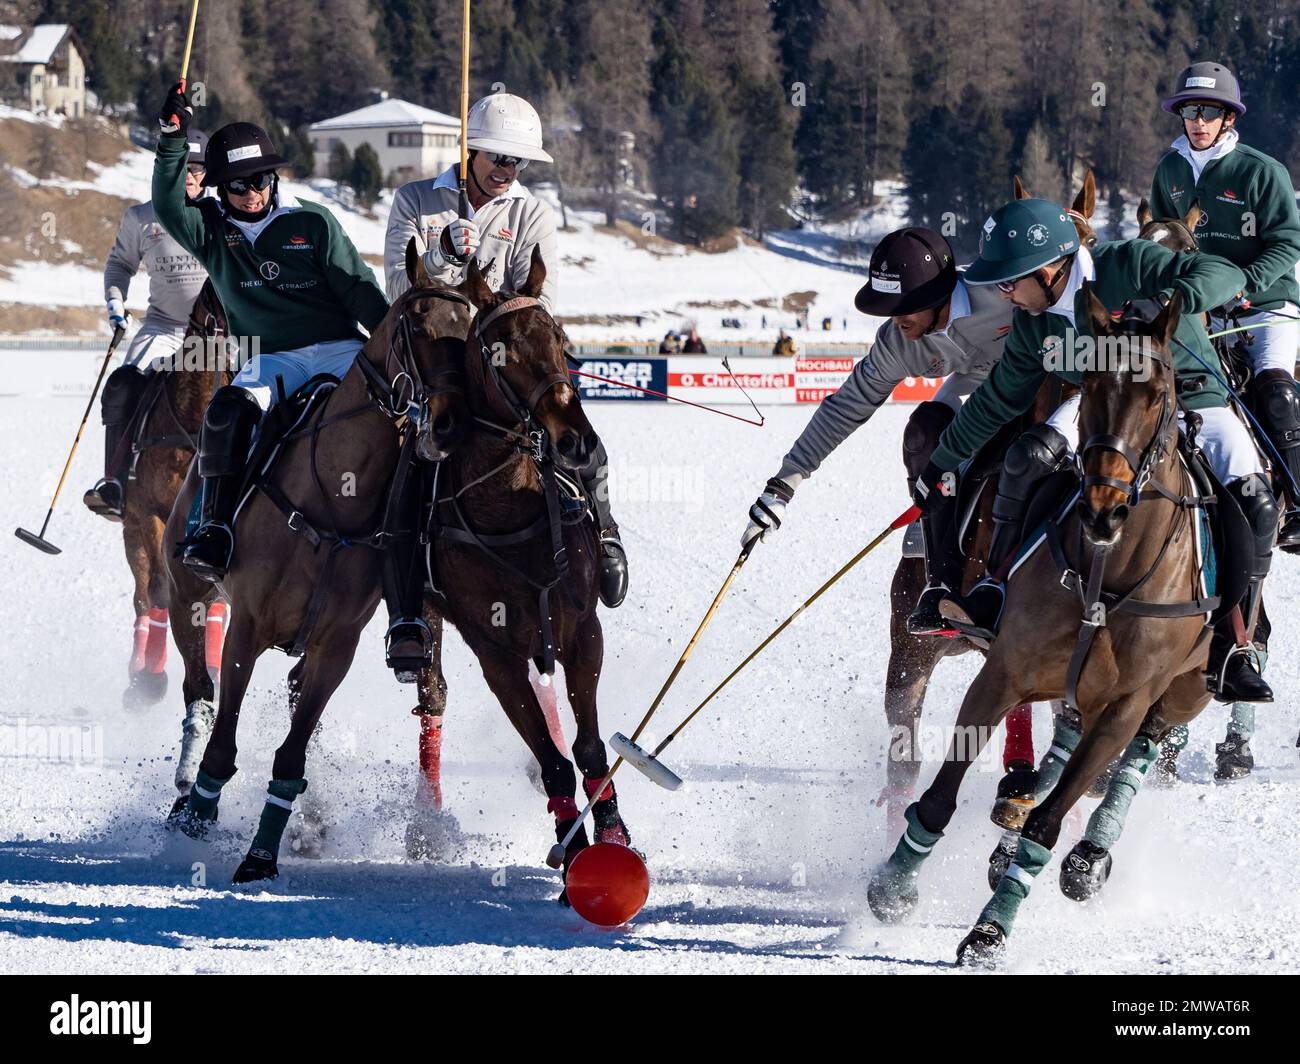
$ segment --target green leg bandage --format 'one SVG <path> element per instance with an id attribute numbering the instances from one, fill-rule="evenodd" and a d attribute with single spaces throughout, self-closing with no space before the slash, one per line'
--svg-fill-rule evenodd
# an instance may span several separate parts
<path id="1" fill-rule="evenodd" d="M 1126 749 L 1104 797 L 1090 818 L 1083 839 L 1109 851 L 1119 839 L 1131 804 L 1141 786 L 1146 773 L 1158 756 L 1158 748 L 1149 738 L 1139 735 L 1134 738 Z"/>
<path id="2" fill-rule="evenodd" d="M 1169 750 L 1176 756 L 1185 748 L 1188 742 L 1189 734 L 1187 725 L 1174 725 L 1163 740 L 1162 745 L 1165 749 Z"/>
<path id="3" fill-rule="evenodd" d="M 1235 734 L 1243 738 L 1248 739 L 1252 737 L 1255 729 L 1255 705 L 1251 703 L 1245 703 L 1237 702 L 1232 705 L 1231 717 L 1227 727 L 1228 735 Z M 1263 674 L 1267 662 L 1268 652 L 1257 648 L 1256 655 L 1260 673 Z"/>
<path id="4" fill-rule="evenodd" d="M 931 832 L 924 828 L 919 820 L 917 803 L 912 803 L 905 812 L 907 827 L 889 860 L 890 866 L 900 873 L 915 874 L 936 843 L 943 837 L 943 832 Z"/>
<path id="5" fill-rule="evenodd" d="M 307 783 L 304 779 L 289 780 L 273 780 L 269 782 L 267 799 L 260 817 L 259 826 L 249 851 L 265 850 L 273 860 L 278 854 L 281 838 L 292 811 L 294 798 L 305 791 Z"/>
<path id="6" fill-rule="evenodd" d="M 191 815 L 201 820 L 214 820 L 216 815 L 221 790 L 231 777 L 220 779 L 213 778 L 200 768 L 193 786 L 188 797 L 188 807 Z"/>
<path id="7" fill-rule="evenodd" d="M 1076 748 L 1081 738 L 1081 732 L 1074 726 L 1072 713 L 1068 718 L 1058 714 L 1054 719 L 1054 732 L 1051 745 L 1039 764 L 1039 778 L 1036 793 L 1036 802 L 1042 802 L 1056 785 L 1062 775 L 1066 763 Z"/>
<path id="8" fill-rule="evenodd" d="M 1028 895 L 1033 881 L 1049 860 L 1052 852 L 1042 845 L 1022 837 L 1016 855 L 989 902 L 980 914 L 979 922 L 990 921 L 997 923 L 1009 936 L 1021 903 Z"/>

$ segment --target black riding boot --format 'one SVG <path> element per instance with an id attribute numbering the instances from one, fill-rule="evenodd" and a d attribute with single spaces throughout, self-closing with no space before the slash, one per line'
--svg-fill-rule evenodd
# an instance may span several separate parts
<path id="1" fill-rule="evenodd" d="M 83 497 L 84 504 L 93 512 L 115 522 L 122 521 L 125 482 L 130 464 L 130 451 L 123 441 L 149 378 L 148 374 L 134 366 L 121 366 L 110 375 L 104 385 L 101 408 L 105 434 L 105 456 L 104 475 Z"/>
<path id="2" fill-rule="evenodd" d="M 956 499 L 945 496 L 935 503 L 930 512 L 921 518 L 927 576 L 927 583 L 906 621 L 907 631 L 913 635 L 935 635 L 953 631 L 952 626 L 939 612 L 939 604 L 945 598 L 960 591 L 963 566 L 956 529 Z"/>
<path id="3" fill-rule="evenodd" d="M 1243 635 L 1254 630 L 1262 600 L 1263 583 L 1270 569 L 1272 547 L 1278 519 L 1276 503 L 1264 477 L 1253 474 L 1237 481 L 1227 487 L 1238 500 L 1254 532 L 1249 586 L 1239 606 L 1243 639 L 1238 645 L 1238 628 L 1233 610 L 1219 620 L 1212 636 L 1207 672 L 1207 683 L 1216 700 L 1223 702 L 1273 702 L 1273 692 L 1260 674 L 1257 657 L 1252 645 Z"/>
<path id="4" fill-rule="evenodd" d="M 965 597 L 953 595 L 945 605 L 944 614 L 958 630 L 978 641 L 988 642 L 998 633 L 1005 597 L 1005 583 L 1023 535 L 1023 521 L 1036 484 L 1062 467 L 1069 453 L 1069 442 L 1059 431 L 1044 423 L 1029 428 L 1012 443 L 1005 456 L 992 511 L 993 530 L 985 576 Z"/>
<path id="5" fill-rule="evenodd" d="M 207 408 L 199 440 L 198 470 L 202 480 L 199 527 L 182 546 L 182 563 L 199 576 L 214 582 L 224 578 L 230 566 L 234 548 L 232 521 L 252 436 L 263 412 L 249 392 L 228 385 L 218 391 Z"/>
<path id="6" fill-rule="evenodd" d="M 628 567 L 626 553 L 620 539 L 618 526 L 612 515 L 609 502 L 608 473 L 608 459 L 603 443 L 598 441 L 586 465 L 580 470 L 580 477 L 593 511 L 598 531 L 600 550 L 599 595 L 602 603 L 609 608 L 616 608 L 623 602 L 628 590 Z"/>
<path id="7" fill-rule="evenodd" d="M 1286 507 L 1277 543 L 1279 549 L 1291 553 L 1300 553 L 1300 499 L 1295 486 L 1300 484 L 1300 392 L 1293 377 L 1284 370 L 1264 370 L 1253 380 L 1251 388 L 1256 416 L 1281 458 L 1285 468 L 1277 473 Z"/>
<path id="8" fill-rule="evenodd" d="M 421 488 L 420 463 L 412 463 L 401 491 L 393 492 L 384 522 L 388 538 L 384 555 L 383 590 L 389 616 L 389 625 L 385 635 L 386 666 L 393 670 L 398 682 L 411 683 L 417 682 L 419 671 L 432 663 L 433 635 L 422 615 L 425 581 L 425 566 L 419 539 Z"/>
<path id="9" fill-rule="evenodd" d="M 956 527 L 956 500 L 945 496 L 936 501 L 929 512 L 920 519 L 925 555 L 927 583 L 906 622 L 907 631 L 914 635 L 934 635 L 952 631 L 952 627 L 939 613 L 939 603 L 949 594 L 960 591 L 963 567 Z M 903 459 L 908 478 L 909 494 L 913 490 L 916 479 L 924 470 L 944 430 L 956 416 L 953 408 L 942 402 L 928 401 L 917 405 L 903 432 Z"/>

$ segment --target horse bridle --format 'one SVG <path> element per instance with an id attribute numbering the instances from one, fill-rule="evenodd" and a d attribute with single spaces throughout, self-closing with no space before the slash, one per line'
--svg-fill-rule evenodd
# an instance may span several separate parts
<path id="1" fill-rule="evenodd" d="M 435 298 L 460 304 L 468 310 L 472 308 L 467 298 L 452 289 L 429 286 L 409 289 L 402 295 L 403 305 L 384 357 L 384 367 L 381 372 L 366 358 L 357 359 L 368 380 L 373 400 L 386 415 L 395 421 L 407 415 L 414 424 L 417 437 L 427 431 L 430 414 L 428 401 L 440 395 L 465 393 L 462 367 L 448 366 L 436 371 L 428 382 L 422 377 L 415 357 L 412 327 L 409 311 L 411 303 L 423 298 Z"/>
<path id="2" fill-rule="evenodd" d="M 1095 449 L 1111 450 L 1122 455 L 1135 475 L 1131 482 L 1108 476 L 1084 474 L 1082 487 L 1107 486 L 1126 493 L 1128 505 L 1135 507 L 1140 501 L 1142 490 L 1150 480 L 1155 467 L 1168 451 L 1170 427 L 1177 417 L 1176 387 L 1173 378 L 1174 369 L 1170 360 L 1158 354 L 1145 355 L 1170 372 L 1170 380 L 1161 415 L 1150 439 L 1139 455 L 1123 438 L 1115 434 L 1103 433 L 1092 435 L 1079 450 L 1079 462 L 1081 471 L 1088 452 Z"/>
<path id="3" fill-rule="evenodd" d="M 487 330 L 494 322 L 507 315 L 530 308 L 539 308 L 553 329 L 558 333 L 558 326 L 540 300 L 534 297 L 506 292 L 508 297 L 485 314 L 476 317 L 473 329 L 486 375 L 521 426 L 517 433 L 481 419 L 479 421 L 505 435 L 513 435 L 526 439 L 535 460 L 540 462 L 549 450 L 549 437 L 544 427 L 535 418 L 536 409 L 542 398 L 554 388 L 571 383 L 568 374 L 563 372 L 553 372 L 543 377 L 530 391 L 526 398 L 521 399 L 499 368 L 486 339 Z"/>

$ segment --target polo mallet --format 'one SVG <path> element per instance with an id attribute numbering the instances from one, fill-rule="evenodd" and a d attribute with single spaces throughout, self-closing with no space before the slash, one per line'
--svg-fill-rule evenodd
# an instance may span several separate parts
<path id="1" fill-rule="evenodd" d="M 114 330 L 112 339 L 100 368 L 99 373 L 53 496 L 39 534 L 35 534 L 21 527 L 15 529 L 15 535 L 24 542 L 48 554 L 55 555 L 61 553 L 61 549 L 44 539 L 56 503 L 63 486 L 102 383 L 108 366 L 125 332 L 124 327 L 118 326 Z"/>
<path id="2" fill-rule="evenodd" d="M 181 92 L 186 90 L 188 67 L 190 60 L 199 4 L 199 0 L 193 0 L 182 61 L 180 77 Z M 179 126 L 180 120 L 178 115 L 171 115 L 172 123 Z"/>
<path id="3" fill-rule="evenodd" d="M 846 574 L 894 531 L 910 524 L 921 515 L 920 507 L 912 506 L 897 518 L 823 584 L 768 636 L 734 669 L 650 752 L 635 748 L 635 757 L 627 756 L 627 760 L 653 780 L 667 786 L 661 779 L 671 778 L 676 781 L 669 789 L 675 789 L 681 782 L 677 775 L 657 760 L 658 756 L 693 719 L 756 657 L 826 591 Z M 611 745 L 618 749 L 617 741 L 622 736 L 616 736 Z"/>
<path id="4" fill-rule="evenodd" d="M 760 537 L 756 537 L 743 547 L 735 563 L 687 645 L 630 739 L 617 732 L 609 743 L 619 755 L 562 841 L 553 846 L 546 859 L 547 866 L 561 868 L 567 847 L 592 810 L 596 800 L 603 793 L 623 761 L 627 760 L 662 786 L 674 791 L 682 781 L 663 766 L 657 766 L 663 771 L 655 775 L 655 766 L 646 762 L 647 754 L 634 743 L 649 722 L 693 651 L 703 631 L 707 627 Z"/>
<path id="5" fill-rule="evenodd" d="M 467 143 L 468 129 L 469 68 L 470 50 L 470 0 L 464 0 L 461 58 L 461 87 L 460 110 L 461 131 L 460 150 L 460 164 L 458 177 L 459 195 L 459 216 L 463 219 L 469 219 L 469 207 L 467 190 L 468 147 Z"/>

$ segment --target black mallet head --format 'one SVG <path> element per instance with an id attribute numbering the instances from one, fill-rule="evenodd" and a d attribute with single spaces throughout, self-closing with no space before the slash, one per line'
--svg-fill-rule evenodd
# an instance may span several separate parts
<path id="1" fill-rule="evenodd" d="M 15 530 L 16 537 L 41 551 L 51 555 L 61 554 L 61 549 L 46 540 L 40 536 L 20 527 Z"/>

